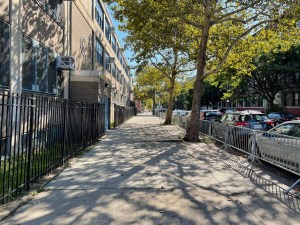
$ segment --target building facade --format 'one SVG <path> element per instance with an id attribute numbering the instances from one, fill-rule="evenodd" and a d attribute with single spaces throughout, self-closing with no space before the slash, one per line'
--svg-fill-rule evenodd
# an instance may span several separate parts
<path id="1" fill-rule="evenodd" d="M 68 31 L 64 18 L 66 11 L 65 2 L 48 0 L 38 1 L 32 1 L 2 0 L 0 4 L 0 88 L 3 90 L 8 90 L 14 93 L 30 92 L 51 95 L 56 95 L 64 97 L 68 97 L 64 91 L 67 81 L 67 73 L 56 69 L 56 60 L 57 56 L 66 54 L 67 50 L 65 43 L 65 38 Z"/>
<path id="2" fill-rule="evenodd" d="M 236 92 L 230 100 L 223 100 L 218 103 L 218 107 L 223 108 L 238 109 L 236 110 L 252 109 L 264 111 L 268 110 L 268 102 L 259 94 L 257 92 L 254 87 L 257 83 L 250 79 L 249 81 Z M 284 75 L 280 82 L 282 82 L 281 86 L 284 88 L 275 95 L 275 99 L 273 103 L 287 112 L 292 113 L 296 115 L 300 115 L 300 77 L 299 72 L 293 73 L 295 74 Z"/>
<path id="3" fill-rule="evenodd" d="M 0 90 L 9 91 L 13 93 L 33 93 L 59 97 L 77 101 L 100 102 L 109 102 L 113 108 L 114 104 L 127 107 L 132 99 L 132 81 L 129 68 L 120 43 L 117 36 L 108 11 L 104 3 L 99 0 L 79 0 L 73 1 L 51 0 L 1 0 L 0 6 Z M 56 67 L 59 57 L 69 57 L 75 60 L 75 67 L 71 70 L 63 70 Z"/>

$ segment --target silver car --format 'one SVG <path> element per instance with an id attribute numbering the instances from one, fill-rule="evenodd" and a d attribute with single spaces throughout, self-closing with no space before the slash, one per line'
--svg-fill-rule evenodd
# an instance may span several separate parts
<path id="1" fill-rule="evenodd" d="M 270 162 L 276 164 L 278 164 L 293 171 L 300 172 L 300 121 L 293 121 L 285 122 L 273 128 L 266 132 L 259 134 L 256 141 L 258 149 L 257 150 L 259 155 L 262 159 Z"/>

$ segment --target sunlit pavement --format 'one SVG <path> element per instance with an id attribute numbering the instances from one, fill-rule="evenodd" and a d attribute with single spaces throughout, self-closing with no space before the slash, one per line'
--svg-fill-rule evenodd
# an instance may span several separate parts
<path id="1" fill-rule="evenodd" d="M 71 166 L 66 169 L 46 186 L 46 190 L 20 208 L 10 217 L 5 220 L 2 224 L 140 224 L 299 224 L 300 218 L 298 200 L 283 195 L 280 188 L 267 180 L 261 178 L 245 167 L 237 166 L 215 149 L 204 143 L 185 143 L 180 141 L 185 132 L 176 126 L 162 126 L 162 121 L 148 113 L 143 113 L 129 120 L 118 129 L 108 131 L 107 136 L 99 141 L 94 148 L 81 157 L 72 161 Z"/>

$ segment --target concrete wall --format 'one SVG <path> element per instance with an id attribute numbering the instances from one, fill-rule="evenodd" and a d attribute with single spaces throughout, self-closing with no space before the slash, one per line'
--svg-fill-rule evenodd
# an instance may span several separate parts
<path id="1" fill-rule="evenodd" d="M 22 1 L 24 2 L 22 15 L 23 13 L 22 21 L 21 30 L 32 38 L 38 41 L 46 46 L 50 48 L 59 54 L 63 54 L 64 38 L 64 28 L 57 22 L 52 18 L 34 1 Z M 62 5 L 62 11 L 63 9 L 63 5 L 67 3 L 63 2 Z"/>
<path id="2" fill-rule="evenodd" d="M 93 60 L 92 62 L 94 52 L 93 41 L 93 30 L 90 25 L 84 17 L 89 17 L 82 5 L 78 3 L 79 4 L 73 4 L 72 9 L 72 26 L 71 30 L 72 34 L 72 38 L 71 42 L 72 44 L 71 55 L 75 57 L 76 63 L 76 70 L 93 70 Z"/>
<path id="3" fill-rule="evenodd" d="M 9 21 L 9 0 L 0 0 L 0 18 L 7 22 Z"/>

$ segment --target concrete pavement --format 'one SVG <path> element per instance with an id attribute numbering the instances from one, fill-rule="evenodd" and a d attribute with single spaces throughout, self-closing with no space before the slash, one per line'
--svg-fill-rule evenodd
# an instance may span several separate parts
<path id="1" fill-rule="evenodd" d="M 227 155 L 219 152 L 206 143 L 186 143 L 180 141 L 185 132 L 176 126 L 162 126 L 159 118 L 148 115 L 140 115 L 129 120 L 118 129 L 107 132 L 107 136 L 103 138 L 89 151 L 78 159 L 72 160 L 71 165 L 61 173 L 45 187 L 45 191 L 39 194 L 26 204 L 18 209 L 14 214 L 1 223 L 6 224 L 96 224 L 241 224 L 300 224 L 299 203 L 298 199 L 282 194 L 282 188 L 286 186 L 268 173 L 260 171 L 254 171 L 241 165 Z"/>

